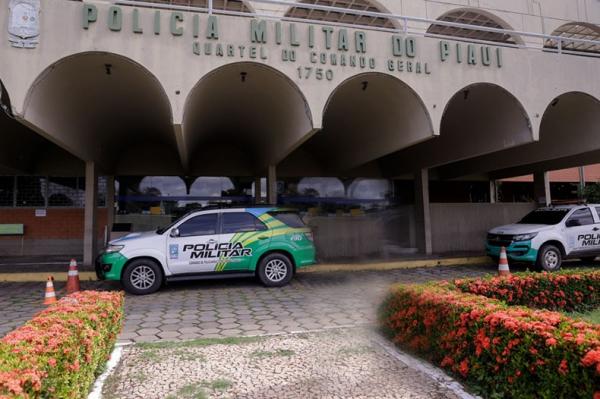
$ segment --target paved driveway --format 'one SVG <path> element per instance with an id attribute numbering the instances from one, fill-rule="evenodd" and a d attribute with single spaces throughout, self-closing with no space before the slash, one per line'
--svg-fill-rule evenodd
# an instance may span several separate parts
<path id="1" fill-rule="evenodd" d="M 287 332 L 306 331 L 344 326 L 358 326 L 373 323 L 376 315 L 376 308 L 390 284 L 397 282 L 421 282 L 469 276 L 476 276 L 495 271 L 491 266 L 459 266 L 387 271 L 342 273 L 313 273 L 299 274 L 288 286 L 281 288 L 266 288 L 252 280 L 203 281 L 172 284 L 155 294 L 147 296 L 126 296 L 126 321 L 120 339 L 124 341 L 146 342 L 150 341 L 216 337 L 260 335 Z M 31 317 L 36 312 L 42 309 L 44 282 L 37 283 L 0 283 L 0 336 L 5 334 Z M 83 282 L 83 289 L 119 289 L 119 284 L 103 282 Z M 57 283 L 60 297 L 64 284 Z"/>

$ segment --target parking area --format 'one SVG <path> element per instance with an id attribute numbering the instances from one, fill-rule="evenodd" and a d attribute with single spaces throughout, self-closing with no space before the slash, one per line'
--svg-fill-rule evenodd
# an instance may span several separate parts
<path id="1" fill-rule="evenodd" d="M 493 266 L 454 266 L 383 271 L 318 273 L 299 274 L 287 287 L 267 289 L 252 279 L 241 280 L 202 281 L 172 284 L 153 295 L 145 296 L 126 296 L 126 318 L 123 331 L 119 337 L 121 341 L 147 342 L 201 338 L 261 335 L 312 330 L 345 326 L 359 326 L 373 323 L 376 315 L 376 307 L 390 285 L 397 282 L 414 283 L 470 276 L 477 276 L 495 271 Z M 0 283 L 0 336 L 5 334 L 27 320 L 38 311 L 43 309 L 44 282 L 36 283 Z M 119 284 L 104 282 L 82 282 L 82 289 L 120 289 Z M 65 283 L 55 283 L 60 297 Z"/>

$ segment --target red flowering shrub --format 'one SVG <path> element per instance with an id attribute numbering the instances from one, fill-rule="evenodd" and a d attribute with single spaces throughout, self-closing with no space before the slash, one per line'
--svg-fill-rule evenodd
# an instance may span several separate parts
<path id="1" fill-rule="evenodd" d="M 68 296 L 38 314 L 26 324 L 10 333 L 0 340 L 0 399 L 11 398 L 82 398 L 86 397 L 95 377 L 108 358 L 121 328 L 123 315 L 123 297 L 122 293 L 108 292 L 83 291 Z"/>
<path id="2" fill-rule="evenodd" d="M 600 393 L 600 326 L 580 321 L 576 321 L 556 312 L 508 305 L 498 300 L 459 291 L 454 285 L 447 283 L 426 286 L 404 285 L 395 286 L 380 308 L 379 320 L 384 332 L 397 344 L 413 351 L 453 373 L 465 381 L 479 393 L 487 397 L 550 398 L 591 398 Z"/>
<path id="3" fill-rule="evenodd" d="M 581 311 L 597 308 L 600 304 L 600 272 L 584 272 L 571 271 L 556 273 L 525 273 L 513 274 L 505 278 L 497 277 L 462 280 L 455 280 L 454 284 L 462 291 L 485 296 L 491 298 L 499 299 L 510 305 L 519 305 L 550 310 Z"/>

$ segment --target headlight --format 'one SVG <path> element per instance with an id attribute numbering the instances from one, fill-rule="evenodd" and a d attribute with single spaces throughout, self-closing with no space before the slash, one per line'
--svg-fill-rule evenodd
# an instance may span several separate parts
<path id="1" fill-rule="evenodd" d="M 121 251 L 124 247 L 124 245 L 108 245 L 105 251 L 105 253 L 115 253 Z"/>
<path id="2" fill-rule="evenodd" d="M 513 241 L 527 241 L 532 239 L 537 236 L 538 233 L 530 233 L 526 234 L 522 234 L 513 236 Z"/>

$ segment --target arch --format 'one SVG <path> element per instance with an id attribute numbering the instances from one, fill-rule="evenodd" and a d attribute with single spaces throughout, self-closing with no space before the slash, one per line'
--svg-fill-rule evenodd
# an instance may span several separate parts
<path id="1" fill-rule="evenodd" d="M 229 177 L 208 176 L 196 178 L 190 187 L 190 195 L 194 196 L 213 197 L 221 197 L 223 192 L 226 191 L 233 190 L 235 186 Z"/>
<path id="2" fill-rule="evenodd" d="M 346 171 L 358 167 L 383 156 L 434 136 L 434 130 L 431 117 L 420 96 L 408 85 L 394 76 L 377 72 L 368 72 L 353 76 L 340 83 L 329 96 L 323 111 L 323 130 L 316 134 L 307 144 L 306 148 L 315 158 L 319 160 L 326 170 Z"/>
<path id="3" fill-rule="evenodd" d="M 342 11 L 331 11 L 319 10 L 303 7 L 294 6 L 289 8 L 285 13 L 285 17 L 289 18 L 306 19 L 346 25 L 353 25 L 367 27 L 374 27 L 393 30 L 400 29 L 400 25 L 397 20 L 390 18 L 366 16 L 366 15 L 349 14 Z M 305 4 L 327 6 L 342 8 L 357 11 L 391 14 L 380 2 L 374 0 L 354 0 L 350 1 L 330 0 L 300 0 L 299 2 Z"/>
<path id="4" fill-rule="evenodd" d="M 140 194 L 144 195 L 163 196 L 185 196 L 187 192 L 186 184 L 182 178 L 178 176 L 146 176 L 141 179 L 138 186 Z"/>
<path id="5" fill-rule="evenodd" d="M 462 28 L 433 23 L 428 27 L 426 34 L 433 35 L 451 37 L 465 40 L 469 39 L 502 43 L 509 45 L 520 45 L 525 44 L 519 35 L 483 31 L 475 29 Z M 466 8 L 459 8 L 447 12 L 437 18 L 438 21 L 459 23 L 464 24 L 499 29 L 514 30 L 508 23 L 496 15 L 482 9 Z"/>
<path id="6" fill-rule="evenodd" d="M 194 174 L 203 175 L 216 173 L 217 176 L 233 173 L 239 176 L 262 172 L 268 165 L 277 163 L 303 140 L 313 130 L 313 121 L 309 105 L 300 88 L 284 74 L 271 66 L 253 62 L 238 62 L 219 67 L 202 77 L 190 92 L 185 102 L 182 128 L 187 164 Z M 200 160 L 204 157 L 213 161 L 211 166 Z"/>
<path id="7" fill-rule="evenodd" d="M 600 53 L 600 43 L 596 44 L 588 43 L 580 43 L 568 40 L 570 39 L 577 39 L 592 40 L 600 42 L 600 27 L 591 23 L 581 22 L 570 22 L 560 26 L 552 32 L 551 36 L 557 36 L 561 37 L 561 48 L 565 50 L 586 53 Z M 549 39 L 544 42 L 544 48 L 554 49 L 558 49 L 558 40 L 553 39 Z"/>
<path id="8" fill-rule="evenodd" d="M 357 178 L 352 181 L 347 190 L 347 195 L 349 198 L 360 199 L 373 199 L 382 200 L 391 198 L 392 185 L 389 179 L 362 178 Z"/>
<path id="9" fill-rule="evenodd" d="M 518 98 L 506 89 L 493 83 L 482 82 L 468 85 L 457 91 L 449 100 L 445 106 L 440 123 L 439 137 L 417 145 L 386 158 L 381 164 L 385 170 L 384 175 L 391 176 L 409 172 L 418 168 L 439 166 L 525 144 L 534 141 L 534 136 L 528 113 Z"/>
<path id="10" fill-rule="evenodd" d="M 84 160 L 96 161 L 106 172 L 114 171 L 118 165 L 127 165 L 126 158 L 135 156 L 127 150 L 144 147 L 145 151 L 151 146 L 155 152 L 163 152 L 167 158 L 178 157 L 175 137 L 172 126 L 172 111 L 170 102 L 164 89 L 158 79 L 145 67 L 122 55 L 105 52 L 85 52 L 68 56 L 53 63 L 40 74 L 29 89 L 24 104 L 23 118 L 44 133 L 47 138 Z M 154 166 L 158 163 L 156 159 L 141 160 L 148 166 Z M 143 170 L 145 166 L 138 164 L 135 168 Z M 120 173 L 128 174 L 127 168 Z"/>
<path id="11" fill-rule="evenodd" d="M 298 182 L 297 189 L 300 196 L 312 196 L 322 198 L 345 198 L 345 188 L 343 183 L 339 178 L 331 177 L 304 177 Z"/>
<path id="12" fill-rule="evenodd" d="M 241 14 L 254 14 L 254 8 L 245 0 L 213 0 L 213 10 L 230 11 Z M 208 0 L 132 0 L 137 2 L 162 4 L 178 6 L 184 6 L 202 8 L 208 8 Z M 140 4 L 139 7 L 152 7 L 150 4 Z"/>

